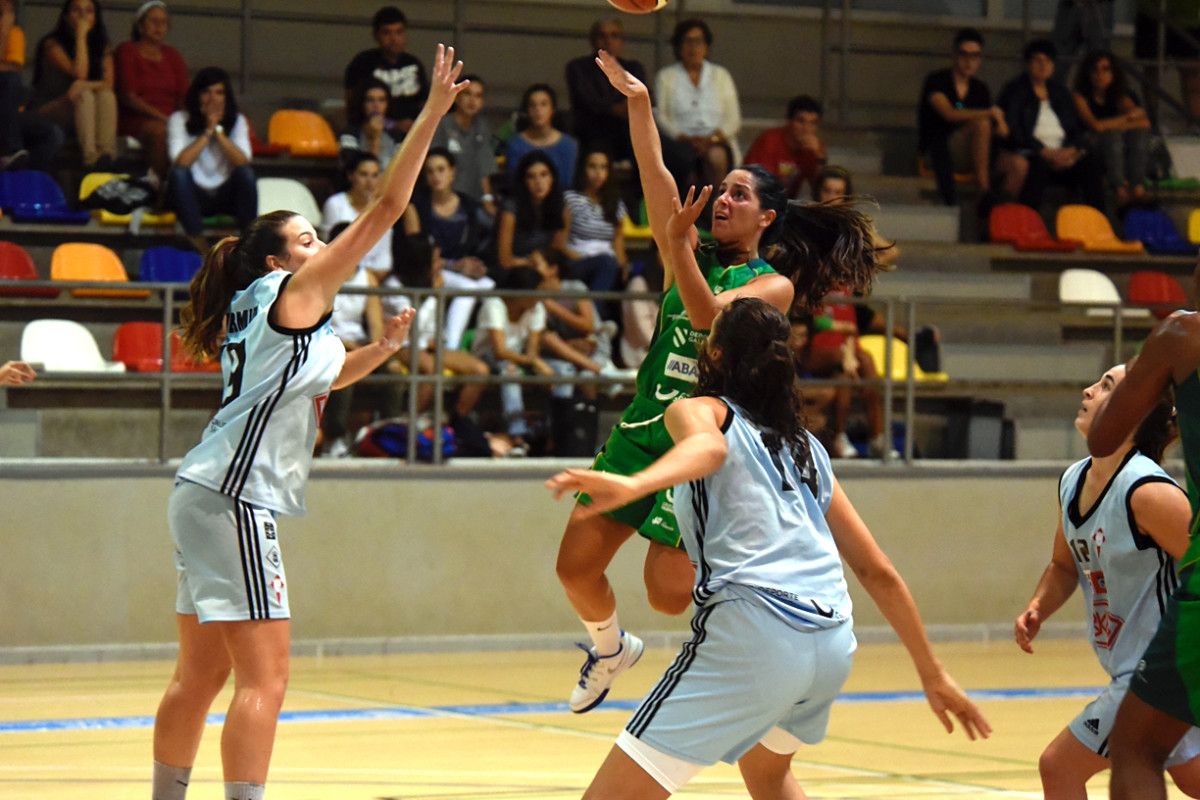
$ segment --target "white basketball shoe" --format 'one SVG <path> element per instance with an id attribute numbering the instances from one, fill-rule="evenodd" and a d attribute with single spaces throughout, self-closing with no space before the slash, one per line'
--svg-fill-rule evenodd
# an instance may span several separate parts
<path id="1" fill-rule="evenodd" d="M 599 656 L 594 646 L 590 648 L 582 644 L 576 645 L 587 653 L 587 657 L 580 671 L 580 677 L 570 696 L 569 705 L 573 713 L 584 713 L 599 705 L 606 697 L 613 682 L 620 674 L 638 662 L 645 648 L 641 639 L 627 632 L 622 631 L 619 650 L 615 653 L 607 656 Z"/>

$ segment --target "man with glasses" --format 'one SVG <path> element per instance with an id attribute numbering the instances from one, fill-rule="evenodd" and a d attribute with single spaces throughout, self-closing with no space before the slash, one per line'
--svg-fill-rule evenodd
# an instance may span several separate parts
<path id="1" fill-rule="evenodd" d="M 954 177 L 955 173 L 973 173 L 984 198 L 989 197 L 991 143 L 993 135 L 1006 138 L 1009 134 L 1003 110 L 993 104 L 987 84 L 975 77 L 980 67 L 983 53 L 983 38 L 980 32 L 972 28 L 958 30 L 954 38 L 952 67 L 929 73 L 922 87 L 918 113 L 918 151 L 925 155 L 936 176 L 939 194 L 946 205 L 957 205 L 958 200 Z"/>

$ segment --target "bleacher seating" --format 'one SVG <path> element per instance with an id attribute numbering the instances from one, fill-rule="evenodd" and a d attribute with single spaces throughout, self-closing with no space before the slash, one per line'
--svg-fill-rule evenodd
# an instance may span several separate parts
<path id="1" fill-rule="evenodd" d="M 91 218 L 88 211 L 74 211 L 68 205 L 61 189 L 51 176 L 43 172 L 28 170 L 0 172 L 0 206 L 9 211 L 16 222 L 84 224 Z"/>
<path id="2" fill-rule="evenodd" d="M 115 179 L 128 179 L 130 175 L 101 172 L 93 172 L 85 175 L 80 183 L 79 198 L 81 202 L 85 200 L 98 188 L 109 181 Z M 173 226 L 176 222 L 176 215 L 170 211 L 156 213 L 146 210 L 141 216 L 141 224 L 151 226 Z M 133 220 L 133 214 L 118 214 L 99 208 L 95 213 L 96 217 L 102 224 L 121 225 L 129 225 Z"/>
<path id="3" fill-rule="evenodd" d="M 10 242 L 0 241 L 0 280 L 19 281 L 37 281 L 41 280 L 34 263 L 28 252 L 18 245 Z M 0 288 L 0 296 L 43 297 L 56 297 L 60 291 L 51 288 L 35 287 L 7 286 Z"/>
<path id="4" fill-rule="evenodd" d="M 21 360 L 34 364 L 41 364 L 46 371 L 87 372 L 125 372 L 125 364 L 117 362 L 110 362 L 104 359 L 92 334 L 85 326 L 75 321 L 58 319 L 42 319 L 28 323 L 22 332 L 20 353 Z"/>
<path id="5" fill-rule="evenodd" d="M 182 250 L 167 246 L 156 246 L 145 249 L 141 257 L 139 267 L 139 277 L 141 281 L 152 283 L 189 283 L 200 268 L 203 260 L 199 253 L 192 250 Z"/>
<path id="6" fill-rule="evenodd" d="M 1034 209 L 1019 203 L 1004 203 L 992 208 L 989 218 L 989 234 L 991 241 L 1011 244 L 1018 251 L 1053 252 L 1071 252 L 1079 247 L 1078 242 L 1055 239 L 1050 233 L 1041 217 Z"/>
<path id="7" fill-rule="evenodd" d="M 339 151 L 336 139 L 328 123 L 319 115 L 311 111 L 291 109 L 283 109 L 275 112 L 271 117 L 268 129 L 268 141 L 272 145 L 286 148 L 294 157 L 336 157 Z"/>
<path id="8" fill-rule="evenodd" d="M 113 358 L 125 364 L 130 372 L 160 372 L 163 366 L 163 330 L 161 322 L 128 322 L 118 326 L 113 339 Z M 172 372 L 215 372 L 221 369 L 218 361 L 200 363 L 191 358 L 184 347 L 177 331 L 170 331 L 170 368 Z"/>
<path id="9" fill-rule="evenodd" d="M 1108 304 L 1119 304 L 1121 300 L 1118 290 L 1112 280 L 1106 275 L 1098 270 L 1082 268 L 1072 268 L 1062 271 L 1059 280 L 1059 298 L 1062 303 L 1073 305 Z M 1113 307 L 1091 307 L 1086 310 L 1087 317 L 1113 317 Z M 1145 308 L 1121 308 L 1122 316 L 1134 318 L 1150 316 Z"/>
<path id="10" fill-rule="evenodd" d="M 1125 234 L 1129 239 L 1141 241 L 1150 252 L 1156 254 L 1195 254 L 1197 246 L 1190 243 L 1181 236 L 1168 215 L 1162 209 L 1134 208 L 1127 212 L 1124 222 Z"/>
<path id="11" fill-rule="evenodd" d="M 1145 246 L 1139 241 L 1124 241 L 1118 238 L 1104 214 L 1092 206 L 1069 204 L 1059 207 L 1056 220 L 1056 230 L 1059 239 L 1080 241 L 1085 252 L 1128 254 L 1145 252 Z"/>
<path id="12" fill-rule="evenodd" d="M 882 376 L 886 362 L 886 337 L 878 334 L 858 336 L 858 346 L 872 358 L 878 371 Z M 899 338 L 892 338 L 892 363 L 891 376 L 894 381 L 906 381 L 908 377 L 908 344 Z M 913 367 L 913 376 L 916 381 L 926 383 L 946 383 L 949 379 L 947 372 L 927 372 L 914 362 Z"/>
<path id="13" fill-rule="evenodd" d="M 1157 270 L 1140 270 L 1131 275 L 1127 292 L 1129 302 L 1134 304 L 1160 307 L 1152 309 L 1153 314 L 1160 319 L 1164 318 L 1175 310 L 1185 307 L 1188 303 L 1187 293 L 1175 277 Z"/>
<path id="14" fill-rule="evenodd" d="M 111 249 L 99 244 L 73 242 L 60 245 L 54 250 L 51 261 L 51 280 L 62 281 L 80 281 L 128 283 L 129 278 L 118 256 Z M 70 290 L 74 297 L 144 298 L 149 296 L 148 290 L 120 289 L 90 289 L 81 288 Z"/>
<path id="15" fill-rule="evenodd" d="M 322 220 L 322 215 L 315 199 L 307 187 L 299 181 L 287 178 L 266 177 L 257 179 L 258 203 L 258 211 L 260 215 L 279 210 L 290 210 L 308 220 L 314 227 L 318 227 Z"/>

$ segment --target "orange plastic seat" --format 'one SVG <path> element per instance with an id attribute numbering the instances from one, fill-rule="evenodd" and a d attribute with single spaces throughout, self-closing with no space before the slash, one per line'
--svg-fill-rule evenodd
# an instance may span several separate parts
<path id="1" fill-rule="evenodd" d="M 129 279 L 122 262 L 114 252 L 103 245 L 87 243 L 67 243 L 58 246 L 53 253 L 51 263 L 51 279 L 59 281 L 84 281 L 128 283 Z M 76 297 L 100 297 L 145 298 L 151 293 L 147 290 L 121 289 L 72 289 L 72 295 Z"/>
<path id="2" fill-rule="evenodd" d="M 1132 254 L 1145 252 L 1144 244 L 1139 241 L 1123 241 L 1116 236 L 1107 218 L 1098 210 L 1090 206 L 1082 205 L 1064 205 L 1059 209 L 1056 219 L 1057 234 L 1060 239 L 1081 241 L 1084 251 L 1090 252 Z"/>
<path id="3" fill-rule="evenodd" d="M 10 242 L 0 241 L 0 281 L 38 281 L 42 280 L 29 253 L 20 246 Z M 50 288 L 28 288 L 17 285 L 0 287 L 0 296 L 45 297 L 56 297 L 60 291 Z"/>
<path id="4" fill-rule="evenodd" d="M 1185 307 L 1188 303 L 1186 291 L 1176 278 L 1164 272 L 1152 270 L 1134 272 L 1130 278 L 1127 293 L 1129 302 L 1136 305 L 1157 306 L 1151 311 L 1158 319 L 1163 319 L 1177 309 Z"/>
<path id="5" fill-rule="evenodd" d="M 286 109 L 277 111 L 271 117 L 268 130 L 268 140 L 270 144 L 286 146 L 293 156 L 304 157 L 337 157 L 339 150 L 332 130 L 326 121 L 316 113 L 309 111 Z"/>
<path id="6" fill-rule="evenodd" d="M 273 157 L 288 153 L 288 149 L 285 145 L 268 144 L 263 142 L 259 137 L 253 124 L 247 120 L 252 153 L 253 157 Z"/>
<path id="7" fill-rule="evenodd" d="M 1041 217 L 1034 209 L 1019 203 L 1005 203 L 993 207 L 989 216 L 989 237 L 991 241 L 1012 244 L 1018 251 L 1063 252 L 1074 251 L 1078 246 L 1078 242 L 1057 240 L 1050 234 Z"/>
<path id="8" fill-rule="evenodd" d="M 197 361 L 192 357 L 183 345 L 182 340 L 178 332 L 173 330 L 171 334 L 170 344 L 171 358 L 171 372 L 221 372 L 220 360 L 215 359 L 203 362 Z"/>

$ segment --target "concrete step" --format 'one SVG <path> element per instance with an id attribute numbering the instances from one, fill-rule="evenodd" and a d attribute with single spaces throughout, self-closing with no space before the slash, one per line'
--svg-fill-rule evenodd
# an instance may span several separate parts
<path id="1" fill-rule="evenodd" d="M 886 237 L 904 242 L 918 241 L 955 242 L 959 241 L 959 209 L 926 205 L 895 203 L 884 203 L 877 208 L 865 207 L 864 211 L 873 218 L 880 233 Z"/>
<path id="2" fill-rule="evenodd" d="M 1108 365 L 1110 347 L 1100 343 L 1070 344 L 1024 344 L 944 342 L 943 347 L 944 368 L 954 379 L 971 380 L 989 380 L 1038 381 L 1043 380 L 1078 381 L 1081 387 L 1094 381 Z"/>
<path id="3" fill-rule="evenodd" d="M 1170 153 L 1175 172 L 1180 177 L 1200 177 L 1200 137 L 1183 135 L 1166 136 L 1167 147 Z"/>
<path id="4" fill-rule="evenodd" d="M 913 241 L 903 232 L 899 239 L 900 251 L 897 274 L 916 272 L 940 272 L 955 276 L 967 274 L 990 274 L 992 270 L 992 261 L 994 257 L 1012 252 L 1012 248 L 1006 245 L 921 241 Z M 1018 270 L 1011 274 L 1019 274 Z"/>
<path id="5" fill-rule="evenodd" d="M 957 299 L 967 301 L 1010 300 L 1027 300 L 1030 296 L 1031 281 L 1029 275 L 1011 274 L 955 274 L 947 272 L 920 271 L 907 268 L 879 275 L 873 294 L 874 297 L 917 297 L 939 299 Z"/>

